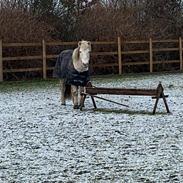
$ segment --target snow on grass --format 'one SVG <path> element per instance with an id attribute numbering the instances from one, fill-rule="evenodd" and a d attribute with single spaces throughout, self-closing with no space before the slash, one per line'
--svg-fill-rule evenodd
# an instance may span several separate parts
<path id="1" fill-rule="evenodd" d="M 143 88 L 156 88 L 160 80 L 165 88 L 165 94 L 170 95 L 167 99 L 172 114 L 167 114 L 163 103 L 160 99 L 156 115 L 152 115 L 153 106 L 155 101 L 150 97 L 128 96 L 111 96 L 103 95 L 105 97 L 131 106 L 127 108 L 96 99 L 99 110 L 93 112 L 91 98 L 87 98 L 84 111 L 81 111 L 72 109 L 72 104 L 69 100 L 67 106 L 61 106 L 59 99 L 59 89 L 58 85 L 53 84 L 40 87 L 21 87 L 17 89 L 9 91 L 4 88 L 0 95 L 0 182 L 73 182 L 123 182 L 127 183 L 158 182 L 183 182 L 183 78 L 183 74 L 179 73 L 178 74 L 152 75 L 146 75 L 118 77 L 110 79 L 94 79 L 93 83 L 97 86 L 108 87 Z"/>

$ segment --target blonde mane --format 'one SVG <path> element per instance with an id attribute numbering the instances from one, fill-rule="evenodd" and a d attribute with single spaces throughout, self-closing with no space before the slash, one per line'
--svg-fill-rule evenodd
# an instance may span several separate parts
<path id="1" fill-rule="evenodd" d="M 79 59 L 79 47 L 75 48 L 73 52 L 72 57 L 73 62 L 77 62 Z"/>

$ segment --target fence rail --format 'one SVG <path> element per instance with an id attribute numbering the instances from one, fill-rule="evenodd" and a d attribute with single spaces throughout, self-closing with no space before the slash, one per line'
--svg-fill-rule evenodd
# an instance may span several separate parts
<path id="1" fill-rule="evenodd" d="M 149 72 L 154 72 L 154 66 L 161 63 L 170 64 L 175 63 L 179 64 L 179 69 L 182 70 L 183 68 L 183 59 L 182 55 L 183 51 L 182 44 L 182 39 L 180 36 L 178 39 L 158 40 L 153 40 L 150 38 L 149 40 L 131 41 L 123 41 L 119 36 L 116 41 L 110 41 L 92 42 L 92 45 L 101 45 L 116 46 L 116 51 L 96 51 L 92 52 L 92 56 L 116 56 L 118 59 L 111 63 L 100 64 L 98 63 L 93 63 L 93 67 L 109 67 L 113 66 L 118 67 L 118 73 L 121 74 L 123 73 L 123 66 L 127 66 L 149 65 Z M 78 42 L 60 42 L 62 41 L 47 42 L 44 40 L 42 40 L 42 43 L 4 43 L 0 39 L 0 81 L 3 82 L 3 76 L 5 73 L 24 72 L 32 72 L 41 71 L 44 79 L 48 78 L 47 77 L 47 71 L 53 70 L 53 67 L 47 67 L 47 63 L 49 59 L 54 59 L 59 55 L 55 54 L 47 54 L 47 47 L 62 46 L 76 46 Z M 41 51 L 39 55 L 12 56 L 3 56 L 3 49 L 10 48 L 18 48 L 20 49 L 24 47 L 41 48 Z M 40 60 L 42 63 L 42 67 L 36 68 L 15 68 L 9 69 L 3 68 L 3 63 L 7 61 L 20 61 L 22 60 L 26 61 L 31 60 Z M 155 54 L 160 52 L 177 52 L 179 59 L 169 60 L 153 60 Z M 144 54 L 148 55 L 149 60 L 145 61 L 140 60 L 135 62 L 129 61 L 125 61 L 124 56 L 128 55 L 135 55 Z M 147 48 L 140 50 L 139 49 L 135 50 L 123 50 L 124 45 L 129 45 L 132 44 L 136 44 L 141 45 L 145 44 Z M 162 44 L 166 43 L 167 44 L 177 44 L 177 47 L 170 47 L 156 48 L 155 45 L 156 43 Z"/>

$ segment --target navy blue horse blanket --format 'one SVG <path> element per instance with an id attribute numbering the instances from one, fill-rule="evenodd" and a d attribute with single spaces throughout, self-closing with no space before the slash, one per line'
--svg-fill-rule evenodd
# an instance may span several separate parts
<path id="1" fill-rule="evenodd" d="M 81 86 L 86 86 L 86 85 L 90 79 L 89 71 L 79 72 L 75 69 L 73 64 L 72 59 L 73 50 L 63 50 L 59 55 L 56 61 L 56 64 L 53 73 L 53 77 L 59 78 L 60 79 L 64 79 L 66 80 L 66 84 L 70 85 Z"/>

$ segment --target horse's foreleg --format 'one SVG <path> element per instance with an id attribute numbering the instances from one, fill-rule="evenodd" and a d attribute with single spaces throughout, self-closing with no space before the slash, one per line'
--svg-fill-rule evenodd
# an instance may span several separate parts
<path id="1" fill-rule="evenodd" d="M 74 109 L 78 109 L 79 108 L 78 101 L 78 87 L 73 85 L 71 85 L 71 90 L 72 96 L 74 107 Z"/>
<path id="2" fill-rule="evenodd" d="M 65 82 L 63 78 L 61 81 L 60 79 L 60 84 L 61 98 L 61 103 L 62 105 L 66 105 L 65 98 L 65 91 L 66 87 L 65 86 Z"/>
<path id="3" fill-rule="evenodd" d="M 79 102 L 80 107 L 84 107 L 82 101 L 83 99 L 81 98 L 85 96 L 81 95 L 82 92 L 84 92 L 84 87 L 80 86 L 80 90 L 79 97 L 80 97 Z"/>

